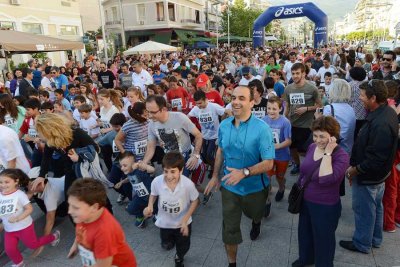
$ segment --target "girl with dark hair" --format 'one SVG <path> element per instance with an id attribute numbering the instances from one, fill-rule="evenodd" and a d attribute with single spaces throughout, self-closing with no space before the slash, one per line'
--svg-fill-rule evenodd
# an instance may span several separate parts
<path id="1" fill-rule="evenodd" d="M 1 96 L 0 94 L 0 117 L 4 121 L 6 126 L 12 129 L 17 133 L 19 133 L 19 130 L 22 124 L 25 117 L 25 110 L 26 109 L 21 106 L 17 106 L 15 102 L 13 100 L 10 95 L 6 94 L 2 94 Z"/>

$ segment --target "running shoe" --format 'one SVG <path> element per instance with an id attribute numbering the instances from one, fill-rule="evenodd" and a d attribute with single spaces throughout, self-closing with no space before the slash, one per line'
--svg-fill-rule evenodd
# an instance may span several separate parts
<path id="1" fill-rule="evenodd" d="M 209 194 L 205 195 L 204 196 L 202 203 L 203 205 L 207 205 L 207 204 L 212 197 L 213 197 L 213 193 L 211 191 Z"/>
<path id="2" fill-rule="evenodd" d="M 22 263 L 16 264 L 11 265 L 11 267 L 25 267 L 26 266 L 24 262 L 20 262 Z"/>
<path id="3" fill-rule="evenodd" d="M 384 232 L 391 233 L 395 233 L 396 231 L 396 229 L 391 229 L 393 230 L 384 230 Z"/>
<path id="4" fill-rule="evenodd" d="M 126 198 L 124 195 L 120 194 L 119 195 L 117 201 L 118 204 L 121 205 L 123 204 Z"/>
<path id="5" fill-rule="evenodd" d="M 141 228 L 145 228 L 146 224 L 145 223 L 145 218 L 143 217 L 136 217 L 135 224 L 136 227 Z"/>
<path id="6" fill-rule="evenodd" d="M 61 231 L 57 230 L 53 233 L 53 235 L 55 238 L 55 240 L 50 243 L 51 247 L 52 245 L 53 247 L 58 245 L 60 241 L 60 232 Z"/>
<path id="7" fill-rule="evenodd" d="M 173 243 L 169 242 L 165 243 L 161 243 L 162 248 L 168 251 L 174 248 L 175 245 Z"/>
<path id="8" fill-rule="evenodd" d="M 299 165 L 295 164 L 293 164 L 293 167 L 291 171 L 290 172 L 291 175 L 295 175 L 299 174 Z"/>
<path id="9" fill-rule="evenodd" d="M 252 223 L 252 227 L 250 233 L 250 239 L 254 241 L 255 240 L 257 239 L 261 231 L 261 222 L 257 224 L 253 221 Z"/>
<path id="10" fill-rule="evenodd" d="M 275 196 L 275 201 L 278 202 L 282 200 L 284 196 L 285 189 L 282 190 L 284 191 L 280 191 L 278 190 Z"/>
<path id="11" fill-rule="evenodd" d="M 184 259 L 180 259 L 176 253 L 175 258 L 175 267 L 184 267 L 183 260 Z"/>

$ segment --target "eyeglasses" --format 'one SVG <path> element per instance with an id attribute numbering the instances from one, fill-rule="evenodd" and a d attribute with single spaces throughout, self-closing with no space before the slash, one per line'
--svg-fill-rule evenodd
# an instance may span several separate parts
<path id="1" fill-rule="evenodd" d="M 160 109 L 156 111 L 151 111 L 147 110 L 148 113 L 154 115 L 161 111 L 161 109 Z"/>
<path id="2" fill-rule="evenodd" d="M 383 56 L 382 61 L 389 61 L 389 62 L 393 60 L 389 58 L 384 58 Z"/>

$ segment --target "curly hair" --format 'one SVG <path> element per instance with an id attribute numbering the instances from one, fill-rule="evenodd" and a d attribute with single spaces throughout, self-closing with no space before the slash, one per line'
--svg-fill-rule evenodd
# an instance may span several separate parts
<path id="1" fill-rule="evenodd" d="M 59 149 L 64 149 L 71 145 L 73 138 L 73 131 L 71 127 L 71 123 L 67 121 L 65 117 L 61 115 L 52 113 L 46 113 L 48 114 L 43 114 L 37 117 L 35 126 L 37 131 L 45 140 L 48 146 L 53 147 Z"/>

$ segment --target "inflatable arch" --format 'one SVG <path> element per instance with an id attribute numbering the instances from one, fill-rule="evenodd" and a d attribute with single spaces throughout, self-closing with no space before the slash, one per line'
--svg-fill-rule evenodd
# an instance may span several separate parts
<path id="1" fill-rule="evenodd" d="M 327 30 L 328 22 L 327 15 L 313 3 L 309 2 L 305 3 L 282 6 L 276 6 L 270 7 L 265 11 L 255 20 L 253 28 L 253 44 L 254 48 L 259 47 L 264 45 L 264 27 L 269 24 L 272 20 L 277 19 L 285 19 L 305 16 L 315 23 L 314 36 L 314 47 L 317 47 L 323 44 L 327 43 Z"/>

